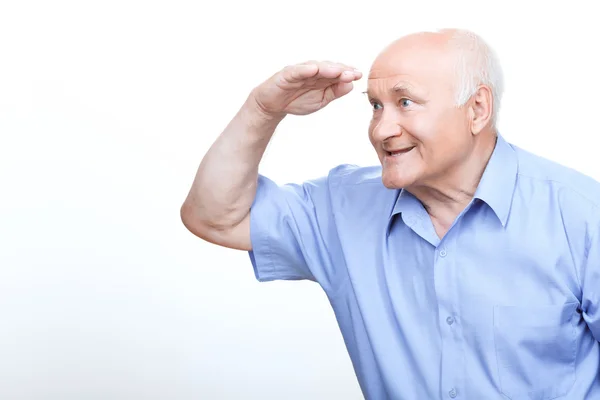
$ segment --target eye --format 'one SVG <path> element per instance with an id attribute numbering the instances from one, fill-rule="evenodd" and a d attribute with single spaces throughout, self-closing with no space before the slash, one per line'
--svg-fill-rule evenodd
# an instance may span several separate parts
<path id="1" fill-rule="evenodd" d="M 400 100 L 400 105 L 405 108 L 410 106 L 412 104 L 412 100 L 405 98 L 404 98 Z"/>
<path id="2" fill-rule="evenodd" d="M 382 108 L 381 104 L 379 104 L 379 103 L 375 101 L 371 101 L 371 105 L 372 105 L 374 111 L 376 111 Z"/>

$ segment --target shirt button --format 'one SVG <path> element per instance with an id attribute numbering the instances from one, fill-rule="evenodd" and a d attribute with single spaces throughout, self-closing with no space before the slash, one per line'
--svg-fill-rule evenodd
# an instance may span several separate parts
<path id="1" fill-rule="evenodd" d="M 448 325 L 452 325 L 455 320 L 454 319 L 452 316 L 448 316 L 446 319 L 446 321 Z"/>
<path id="2" fill-rule="evenodd" d="M 441 249 L 443 250 L 440 250 L 439 254 L 441 257 L 445 257 L 447 254 L 446 250 L 445 249 Z"/>
<path id="3" fill-rule="evenodd" d="M 450 398 L 455 398 L 457 396 L 457 392 L 455 388 L 452 388 L 448 393 Z"/>

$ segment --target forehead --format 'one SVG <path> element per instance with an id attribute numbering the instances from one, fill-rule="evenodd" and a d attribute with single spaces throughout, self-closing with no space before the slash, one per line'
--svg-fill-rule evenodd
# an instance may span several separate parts
<path id="1" fill-rule="evenodd" d="M 396 45 L 387 49 L 379 55 L 372 65 L 368 77 L 368 89 L 370 93 L 392 92 L 399 87 L 422 92 L 433 92 L 454 87 L 455 80 L 454 57 L 446 48 L 438 48 L 427 46 L 421 47 Z"/>

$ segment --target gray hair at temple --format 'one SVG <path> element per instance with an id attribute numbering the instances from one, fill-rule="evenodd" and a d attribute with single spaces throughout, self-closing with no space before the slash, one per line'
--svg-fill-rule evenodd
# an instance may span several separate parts
<path id="1" fill-rule="evenodd" d="M 494 50 L 478 35 L 468 30 L 454 29 L 441 29 L 437 32 L 450 34 L 450 44 L 457 48 L 457 62 L 456 67 L 457 77 L 456 100 L 457 106 L 463 106 L 477 90 L 480 85 L 485 85 L 489 87 L 492 93 L 493 99 L 493 105 L 491 119 L 492 125 L 495 129 L 504 88 L 503 72 L 498 58 Z"/>

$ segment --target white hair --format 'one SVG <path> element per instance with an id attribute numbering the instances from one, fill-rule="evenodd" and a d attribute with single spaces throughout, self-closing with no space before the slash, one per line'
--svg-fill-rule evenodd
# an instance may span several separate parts
<path id="1" fill-rule="evenodd" d="M 493 103 L 491 119 L 492 126 L 495 127 L 503 93 L 504 87 L 503 74 L 499 60 L 494 50 L 479 36 L 471 31 L 458 29 L 441 29 L 437 32 L 444 33 L 450 33 L 450 44 L 455 46 L 458 51 L 457 65 L 458 83 L 456 90 L 456 102 L 459 107 L 465 104 L 477 90 L 480 85 L 485 85 L 491 89 Z"/>

